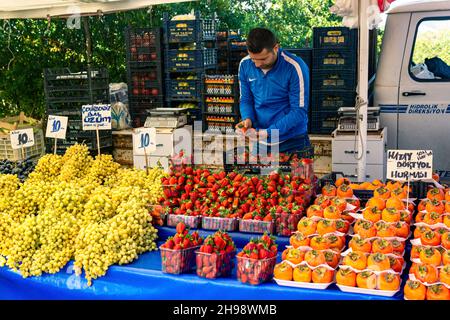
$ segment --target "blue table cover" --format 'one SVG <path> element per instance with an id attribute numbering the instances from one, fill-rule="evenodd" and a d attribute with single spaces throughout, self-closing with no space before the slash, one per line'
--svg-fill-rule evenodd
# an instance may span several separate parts
<path id="1" fill-rule="evenodd" d="M 93 285 L 89 288 L 84 275 L 78 276 L 73 272 L 73 262 L 69 262 L 61 271 L 55 274 L 45 274 L 39 277 L 22 278 L 21 274 L 11 270 L 6 267 L 0 268 L 0 299 L 50 299 L 54 300 L 69 299 L 126 299 L 171 300 L 234 300 L 238 299 L 249 300 L 354 300 L 389 299 L 402 299 L 403 289 L 393 297 L 389 298 L 372 295 L 357 294 L 341 292 L 334 283 L 325 290 L 304 289 L 280 286 L 273 281 L 256 286 L 241 283 L 237 280 L 234 268 L 232 276 L 228 278 L 208 279 L 198 277 L 195 273 L 176 275 L 165 274 L 161 272 L 161 260 L 159 251 L 153 251 L 141 255 L 137 260 L 130 264 L 121 266 L 117 265 L 111 266 L 105 276 L 93 281 Z M 249 239 L 258 235 L 254 234 L 230 233 L 238 248 L 242 248 Z M 174 233 L 175 228 L 159 227 L 159 246 L 166 238 Z M 287 237 L 276 237 L 280 253 L 288 241 Z M 201 235 L 213 233 L 213 231 L 199 230 Z M 278 261 L 282 260 L 279 252 Z"/>

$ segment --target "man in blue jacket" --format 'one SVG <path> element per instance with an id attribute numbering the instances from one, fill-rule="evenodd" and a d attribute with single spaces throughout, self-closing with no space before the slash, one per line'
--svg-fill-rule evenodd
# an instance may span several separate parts
<path id="1" fill-rule="evenodd" d="M 279 45 L 275 36 L 270 30 L 262 28 L 255 28 L 250 31 L 247 40 L 247 48 L 249 55 L 241 60 L 239 68 L 240 96 L 240 108 L 242 121 L 236 127 L 238 131 L 249 132 L 255 130 L 260 140 L 267 139 L 269 146 L 278 143 L 279 152 L 303 151 L 311 146 L 307 132 L 308 122 L 309 92 L 309 69 L 302 59 L 283 50 Z"/>

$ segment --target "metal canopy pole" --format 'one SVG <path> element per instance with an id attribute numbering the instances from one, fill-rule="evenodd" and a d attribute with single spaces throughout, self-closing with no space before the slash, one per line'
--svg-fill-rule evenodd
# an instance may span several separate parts
<path id="1" fill-rule="evenodd" d="M 367 117 L 368 95 L 368 60 L 369 44 L 368 37 L 369 39 L 368 18 L 367 9 L 369 5 L 369 0 L 360 0 L 359 3 L 359 48 L 358 91 L 361 103 L 359 105 L 359 116 L 357 120 L 359 123 L 358 156 L 358 166 L 357 170 L 358 176 L 358 181 L 362 182 L 366 180 L 366 165 L 367 143 Z"/>

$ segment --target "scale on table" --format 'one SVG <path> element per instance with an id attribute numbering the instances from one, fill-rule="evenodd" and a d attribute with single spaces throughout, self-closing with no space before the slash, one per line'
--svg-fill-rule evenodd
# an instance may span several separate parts
<path id="1" fill-rule="evenodd" d="M 145 122 L 144 127 L 165 128 L 176 128 L 181 127 L 187 124 L 187 113 L 186 115 L 187 110 L 182 108 L 158 108 L 150 110 L 150 115 Z"/>
<path id="2" fill-rule="evenodd" d="M 338 109 L 338 113 L 340 117 L 339 119 L 337 131 L 353 131 L 357 130 L 356 108 L 347 107 L 342 107 Z M 378 131 L 380 128 L 380 107 L 367 107 L 367 131 Z"/>

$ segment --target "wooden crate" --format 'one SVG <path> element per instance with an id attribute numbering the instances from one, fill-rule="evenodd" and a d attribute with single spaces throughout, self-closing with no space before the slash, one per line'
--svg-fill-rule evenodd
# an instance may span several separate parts
<path id="1" fill-rule="evenodd" d="M 122 130 L 118 131 L 112 131 L 113 141 L 113 150 L 112 154 L 115 161 L 122 165 L 127 166 L 133 166 L 133 149 L 132 130 Z"/>

